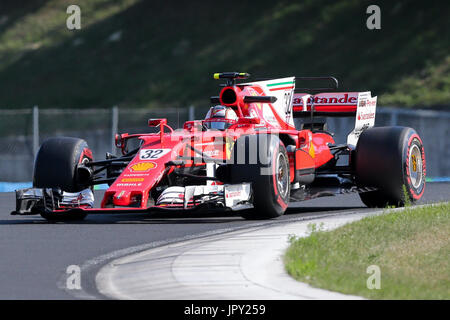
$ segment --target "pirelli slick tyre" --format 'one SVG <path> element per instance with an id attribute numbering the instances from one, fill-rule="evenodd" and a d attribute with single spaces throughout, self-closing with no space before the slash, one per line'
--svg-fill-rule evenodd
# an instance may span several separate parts
<path id="1" fill-rule="evenodd" d="M 420 137 L 414 129 L 405 127 L 376 127 L 365 130 L 361 135 L 358 141 L 355 160 L 357 181 L 360 186 L 375 187 L 379 190 L 360 193 L 360 197 L 363 203 L 369 207 L 404 206 L 407 201 L 413 203 L 421 198 L 425 189 L 426 167 L 425 154 L 423 144 Z"/>
<path id="2" fill-rule="evenodd" d="M 77 165 L 87 159 L 92 160 L 92 153 L 85 141 L 81 139 L 68 137 L 57 137 L 45 140 L 41 146 L 36 157 L 35 162 L 33 176 L 33 186 L 37 188 L 58 188 L 63 191 L 72 192 L 76 192 L 81 191 L 84 187 L 77 182 L 77 172 L 76 174 Z M 86 214 L 80 212 L 72 214 L 56 214 L 40 213 L 46 220 L 80 220 L 85 218 Z"/>
<path id="3" fill-rule="evenodd" d="M 258 135 L 241 136 L 236 142 L 233 148 L 232 153 L 233 164 L 232 173 L 234 181 L 251 182 L 253 194 L 253 210 L 243 212 L 242 216 L 247 219 L 266 219 L 275 218 L 283 215 L 287 208 L 289 200 L 290 190 L 289 161 L 285 146 L 277 136 L 262 134 Z"/>

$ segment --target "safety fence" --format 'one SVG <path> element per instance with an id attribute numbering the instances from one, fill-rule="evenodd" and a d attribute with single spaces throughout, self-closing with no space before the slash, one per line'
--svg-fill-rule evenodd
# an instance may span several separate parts
<path id="1" fill-rule="evenodd" d="M 107 109 L 47 109 L 35 107 L 28 109 L 4 109 L 0 111 L 0 144 L 2 148 L 0 155 L 0 181 L 7 182 L 31 182 L 34 158 L 40 144 L 47 138 L 53 136 L 69 136 L 82 138 L 86 140 L 97 158 L 102 158 L 106 152 L 116 153 L 114 142 L 114 134 L 118 132 L 138 133 L 150 132 L 146 121 L 150 118 L 167 118 L 169 125 L 175 128 L 181 127 L 185 121 L 203 118 L 207 110 L 190 107 L 183 108 L 147 109 L 129 109 L 114 107 Z M 427 173 L 429 177 L 450 177 L 450 145 L 449 134 L 450 112 L 446 111 L 416 110 L 377 107 L 376 126 L 401 125 L 415 128 L 423 140 L 427 159 Z M 354 128 L 354 118 L 328 118 L 328 125 L 329 131 L 334 132 L 336 142 L 345 143 L 347 134 Z"/>

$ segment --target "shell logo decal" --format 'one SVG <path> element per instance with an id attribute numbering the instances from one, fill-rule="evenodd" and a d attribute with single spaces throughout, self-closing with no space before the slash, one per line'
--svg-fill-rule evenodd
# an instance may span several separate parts
<path id="1" fill-rule="evenodd" d="M 129 167 L 130 171 L 135 172 L 145 172 L 150 170 L 156 168 L 157 164 L 153 162 L 139 162 Z"/>

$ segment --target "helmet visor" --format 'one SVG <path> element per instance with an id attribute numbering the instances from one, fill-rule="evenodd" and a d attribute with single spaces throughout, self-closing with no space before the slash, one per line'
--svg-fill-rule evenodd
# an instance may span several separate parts
<path id="1" fill-rule="evenodd" d="M 208 129 L 223 130 L 224 130 L 230 127 L 231 125 L 231 123 L 226 121 L 205 121 L 205 124 Z"/>

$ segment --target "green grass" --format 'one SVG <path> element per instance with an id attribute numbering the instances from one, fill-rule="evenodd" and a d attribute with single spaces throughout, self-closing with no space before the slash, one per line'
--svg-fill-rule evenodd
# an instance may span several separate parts
<path id="1" fill-rule="evenodd" d="M 332 231 L 321 231 L 319 227 L 312 228 L 310 236 L 303 238 L 291 237 L 291 244 L 284 257 L 286 268 L 289 274 L 299 281 L 306 282 L 313 286 L 339 292 L 375 299 L 450 299 L 450 203 L 418 208 L 409 207 L 404 211 L 389 213 L 365 218 L 359 221 L 351 223 Z M 369 290 L 366 284 L 369 275 L 366 271 L 369 265 L 378 265 L 381 271 L 381 288 Z"/>
<path id="2" fill-rule="evenodd" d="M 366 8 L 373 2 L 356 0 L 336 1 L 329 0 L 281 1 L 233 1 L 93 0 L 30 0 L 25 3 L 9 0 L 0 2 L 0 108 L 24 108 L 38 105 L 43 108 L 65 107 L 69 108 L 108 107 L 118 105 L 124 107 L 183 106 L 193 104 L 199 107 L 209 104 L 209 96 L 218 94 L 217 81 L 212 80 L 212 73 L 220 71 L 245 71 L 260 77 L 296 75 L 333 75 L 340 79 L 341 90 L 370 90 L 379 97 L 379 105 L 390 105 L 423 107 L 448 105 L 450 88 L 449 55 L 450 32 L 448 20 L 450 5 L 441 1 L 378 1 L 382 14 L 382 30 L 371 31 L 366 28 Z M 66 30 L 66 9 L 69 4 L 78 4 L 81 8 L 82 30 Z M 117 41 L 109 41 L 112 34 L 122 35 Z"/>

